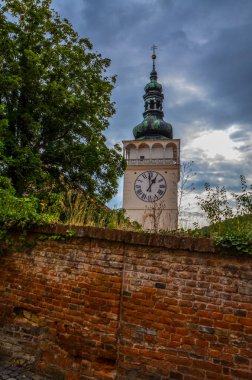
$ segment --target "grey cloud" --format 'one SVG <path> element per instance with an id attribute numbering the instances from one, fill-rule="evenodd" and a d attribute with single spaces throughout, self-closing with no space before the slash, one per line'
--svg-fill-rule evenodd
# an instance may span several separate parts
<path id="1" fill-rule="evenodd" d="M 148 81 L 151 68 L 150 47 L 153 43 L 158 45 L 157 68 L 160 82 L 165 79 L 164 91 L 165 97 L 165 119 L 173 124 L 175 137 L 182 138 L 182 146 L 186 147 L 182 159 L 194 159 L 198 166 L 199 177 L 196 184 L 201 187 L 207 181 L 213 184 L 224 183 L 236 189 L 240 174 L 250 175 L 252 159 L 250 146 L 248 142 L 251 134 L 252 116 L 251 100 L 252 96 L 251 80 L 252 76 L 252 0 L 246 0 L 127 0 L 73 0 L 52 0 L 62 17 L 68 17 L 81 36 L 90 38 L 95 50 L 112 59 L 109 73 L 119 75 L 113 95 L 116 105 L 117 113 L 111 120 L 111 125 L 106 133 L 108 140 L 119 141 L 132 138 L 132 128 L 142 120 L 144 86 Z M 190 150 L 190 143 L 195 135 L 202 130 L 227 129 L 232 125 L 238 125 L 239 129 L 231 134 L 231 139 L 236 142 L 245 142 L 239 149 L 245 159 L 240 162 L 215 159 L 209 161 L 203 152 Z M 204 90 L 205 97 L 193 92 L 181 100 L 181 91 L 168 83 L 174 78 L 182 78 L 187 82 Z"/>
<path id="2" fill-rule="evenodd" d="M 252 121 L 252 110 L 249 103 L 252 96 L 252 87 L 247 85 L 252 75 L 251 57 L 252 58 L 251 50 L 247 48 L 252 45 L 252 25 L 245 25 L 243 27 L 229 30 L 221 31 L 218 37 L 202 49 L 202 58 L 198 60 L 197 71 L 194 76 L 208 87 L 208 92 L 218 105 L 224 109 L 228 110 L 235 121 L 240 120 L 244 122 Z"/>

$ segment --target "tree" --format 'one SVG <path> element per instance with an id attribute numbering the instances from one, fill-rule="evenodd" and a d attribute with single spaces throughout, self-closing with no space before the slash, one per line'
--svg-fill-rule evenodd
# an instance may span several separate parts
<path id="1" fill-rule="evenodd" d="M 187 202 L 186 208 L 185 205 L 185 200 L 187 196 L 195 190 L 194 184 L 192 181 L 196 174 L 193 170 L 194 162 L 195 161 L 183 161 L 182 163 L 181 161 L 180 176 L 180 180 L 178 190 L 178 208 L 179 224 L 181 228 L 186 214 L 187 218 L 189 213 L 187 210 L 191 207 L 190 203 Z"/>
<path id="2" fill-rule="evenodd" d="M 0 8 L 0 106 L 3 107 L 0 117 L 0 133 L 1 149 L 0 176 L 8 177 L 19 195 L 35 193 L 42 189 L 59 186 L 65 183 L 79 187 L 103 201 L 109 200 L 117 191 L 117 177 L 123 174 L 124 162 L 118 145 L 108 149 L 103 133 L 109 124 L 108 120 L 114 113 L 114 106 L 109 99 L 115 82 L 115 77 L 107 77 L 105 73 L 111 61 L 92 51 L 92 44 L 86 39 L 80 38 L 66 19 L 61 20 L 58 14 L 50 8 L 51 0 L 7 0 Z M 1 123 L 1 119 L 8 122 Z"/>
<path id="3" fill-rule="evenodd" d="M 252 214 L 252 183 L 251 185 L 247 185 L 247 181 L 245 176 L 244 175 L 240 175 L 241 188 L 241 192 L 239 193 L 232 192 L 232 196 L 233 196 L 236 202 L 236 206 L 237 212 L 236 210 L 237 215 L 241 215 Z"/>
<path id="4" fill-rule="evenodd" d="M 147 206 L 144 215 L 144 223 L 145 227 L 154 232 L 157 233 L 160 229 L 161 216 L 165 207 L 165 203 L 161 201 L 155 201 L 155 200 L 150 203 L 150 206 Z"/>
<path id="5" fill-rule="evenodd" d="M 244 215 L 251 217 L 252 209 L 252 185 L 248 185 L 245 175 L 240 175 L 241 191 L 237 193 L 231 191 L 228 198 L 228 192 L 225 186 L 212 188 L 207 182 L 205 185 L 205 193 L 204 197 L 197 196 L 198 204 L 205 213 L 206 213 L 207 217 L 211 224 L 215 224 L 220 225 L 224 220 L 229 219 L 233 217 L 238 217 Z"/>
<path id="6" fill-rule="evenodd" d="M 197 196 L 198 203 L 202 210 L 206 213 L 207 217 L 212 224 L 218 224 L 220 227 L 222 221 L 232 217 L 233 216 L 233 212 L 228 200 L 227 195 L 227 191 L 225 186 L 213 188 L 206 182 L 205 187 L 206 194 L 204 198 Z"/>
<path id="7" fill-rule="evenodd" d="M 226 186 L 211 188 L 210 184 L 205 184 L 205 195 L 197 197 L 198 201 L 198 204 L 205 213 L 210 223 L 210 227 L 204 227 L 204 232 L 214 236 L 216 245 L 221 247 L 222 251 L 227 249 L 231 249 L 235 252 L 241 254 L 241 253 L 252 254 L 252 185 L 248 185 L 244 175 L 240 175 L 241 191 L 236 193 L 227 191 Z"/>
<path id="8" fill-rule="evenodd" d="M 185 196 L 195 190 L 194 183 L 191 182 L 193 177 L 197 174 L 193 171 L 193 169 L 194 161 L 185 161 L 181 163 L 180 176 L 179 188 L 178 193 L 178 212 L 179 214 L 182 208 L 182 203 Z"/>

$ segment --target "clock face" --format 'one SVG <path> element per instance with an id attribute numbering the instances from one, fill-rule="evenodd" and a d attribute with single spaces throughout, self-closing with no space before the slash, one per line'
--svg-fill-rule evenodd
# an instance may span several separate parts
<path id="1" fill-rule="evenodd" d="M 153 171 L 147 171 L 145 172 L 140 174 L 137 178 L 135 182 L 134 187 L 135 193 L 140 200 L 147 202 L 153 202 L 158 200 L 162 198 L 166 191 L 167 187 L 167 185 L 165 179 L 160 173 Z"/>

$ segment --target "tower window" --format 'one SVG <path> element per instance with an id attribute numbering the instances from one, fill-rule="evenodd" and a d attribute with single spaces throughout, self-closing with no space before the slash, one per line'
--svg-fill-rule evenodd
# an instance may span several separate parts
<path id="1" fill-rule="evenodd" d="M 143 161 L 145 157 L 146 156 L 140 156 L 140 160 Z"/>

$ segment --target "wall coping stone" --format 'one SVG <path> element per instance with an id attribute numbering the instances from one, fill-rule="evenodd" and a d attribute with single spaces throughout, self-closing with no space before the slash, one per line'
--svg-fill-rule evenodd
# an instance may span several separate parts
<path id="1" fill-rule="evenodd" d="M 29 228 L 28 232 L 39 234 L 50 235 L 57 234 L 69 237 L 69 230 L 74 231 L 74 238 L 91 238 L 138 245 L 145 245 L 153 247 L 160 247 L 176 250 L 181 250 L 199 252 L 216 253 L 215 243 L 213 239 L 209 238 L 191 237 L 185 237 L 173 235 L 166 235 L 151 233 L 130 231 L 114 229 L 85 226 L 86 227 L 63 225 L 58 224 L 56 225 L 38 226 Z"/>

